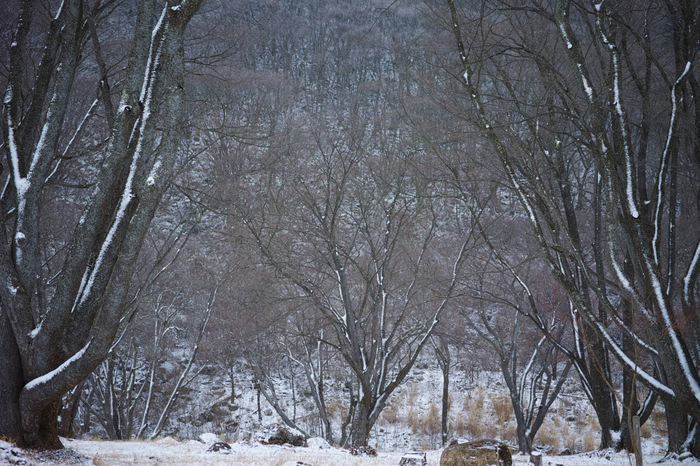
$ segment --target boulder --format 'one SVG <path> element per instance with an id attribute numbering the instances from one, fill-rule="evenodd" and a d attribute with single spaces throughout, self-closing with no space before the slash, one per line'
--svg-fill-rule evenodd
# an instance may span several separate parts
<path id="1" fill-rule="evenodd" d="M 207 452 L 216 452 L 229 453 L 231 449 L 230 445 L 224 442 L 216 442 L 209 447 L 206 451 Z"/>
<path id="2" fill-rule="evenodd" d="M 512 466 L 512 458 L 511 453 L 507 445 L 496 440 L 488 439 L 473 442 L 452 444 L 444 449 L 440 461 L 440 466 L 485 466 L 489 465 L 504 466 Z"/>
<path id="3" fill-rule="evenodd" d="M 279 425 L 274 425 L 266 429 L 260 443 L 274 445 L 280 445 L 289 444 L 293 446 L 297 446 L 306 447 L 307 445 L 306 439 L 301 432 Z"/>

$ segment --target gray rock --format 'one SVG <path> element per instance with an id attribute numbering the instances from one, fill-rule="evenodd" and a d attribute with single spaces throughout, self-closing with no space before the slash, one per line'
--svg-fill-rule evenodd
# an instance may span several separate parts
<path id="1" fill-rule="evenodd" d="M 287 444 L 297 446 L 306 447 L 307 445 L 306 439 L 303 434 L 293 429 L 278 425 L 273 425 L 266 429 L 260 443 L 274 445 L 282 445 Z"/>
<path id="2" fill-rule="evenodd" d="M 208 452 L 216 452 L 229 453 L 231 449 L 230 445 L 224 442 L 217 442 L 213 444 L 205 451 Z"/>

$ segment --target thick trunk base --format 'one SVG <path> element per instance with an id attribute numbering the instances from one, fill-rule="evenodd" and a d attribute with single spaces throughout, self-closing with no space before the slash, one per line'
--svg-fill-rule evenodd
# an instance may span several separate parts
<path id="1" fill-rule="evenodd" d="M 0 437 L 7 439 L 22 445 L 24 444 L 19 403 L 19 397 L 24 381 L 19 350 L 17 346 L 11 326 L 6 313 L 0 310 L 0 356 L 0 392 Z"/>
<path id="2" fill-rule="evenodd" d="M 38 423 L 34 426 L 35 428 L 30 430 L 25 426 L 24 438 L 26 447 L 41 450 L 54 450 L 63 449 L 64 447 L 59 438 L 58 413 L 60 405 L 60 401 L 50 403 L 38 416 Z"/>
<path id="3" fill-rule="evenodd" d="M 688 436 L 688 415 L 682 409 L 674 398 L 664 397 L 663 401 L 665 409 L 666 415 L 668 438 L 668 453 L 677 453 L 681 452 L 684 444 Z"/>
<path id="4" fill-rule="evenodd" d="M 370 408 L 363 403 L 363 400 L 359 400 L 352 422 L 350 434 L 350 444 L 355 447 L 362 446 L 367 446 L 371 428 L 369 420 L 369 416 Z"/>

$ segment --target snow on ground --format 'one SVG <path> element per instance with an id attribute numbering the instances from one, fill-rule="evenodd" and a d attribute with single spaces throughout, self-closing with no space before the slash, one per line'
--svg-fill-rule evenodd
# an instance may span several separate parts
<path id="1" fill-rule="evenodd" d="M 111 441 L 62 439 L 68 450 L 56 453 L 32 453 L 21 450 L 5 442 L 0 441 L 0 464 L 49 465 L 85 465 L 89 464 L 114 466 L 131 465 L 235 465 L 288 466 L 341 466 L 361 465 L 370 466 L 397 466 L 403 454 L 398 452 L 380 452 L 377 457 L 363 457 L 353 456 L 346 450 L 334 448 L 326 449 L 233 443 L 230 452 L 206 453 L 208 445 L 195 441 L 180 442 L 171 438 L 164 438 L 154 441 Z M 569 456 L 544 456 L 542 465 L 549 466 L 633 466 L 635 461 L 633 456 L 622 453 L 613 453 L 609 451 L 597 451 Z M 668 459 L 662 463 L 668 466 L 695 466 L 700 464 L 696 459 L 688 458 L 683 461 L 676 459 Z M 438 466 L 441 450 L 426 451 L 429 466 Z M 657 453 L 649 454 L 645 451 L 644 464 L 654 464 L 663 459 L 663 455 Z M 514 455 L 513 466 L 527 466 L 528 456 Z"/>

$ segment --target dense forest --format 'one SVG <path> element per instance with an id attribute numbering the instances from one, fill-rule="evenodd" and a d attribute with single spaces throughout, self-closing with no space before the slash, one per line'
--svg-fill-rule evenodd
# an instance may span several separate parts
<path id="1" fill-rule="evenodd" d="M 84 435 L 94 423 L 112 439 L 156 438 L 187 409 L 184 393 L 214 374 L 228 381 L 232 403 L 242 373 L 288 426 L 339 445 L 367 445 L 371 431 L 418 364 L 435 363 L 443 377 L 441 443 L 454 436 L 447 418 L 450 372 L 467 357 L 470 367 L 502 374 L 521 452 L 530 452 L 551 407 L 567 381 L 575 381 L 596 415 L 600 448 L 634 449 L 635 421 L 644 425 L 655 410 L 665 415 L 668 451 L 700 457 L 700 289 L 700 68 L 700 5 L 693 0 L 595 2 L 572 0 L 264 0 L 7 0 L 0 5 L 0 88 L 4 89 L 0 212 L 0 435 L 26 446 L 61 449 L 60 437 Z M 282 379 L 298 387 L 312 415 L 298 420 L 276 390 Z M 345 398 L 329 403 L 329 389 L 339 383 Z"/>

